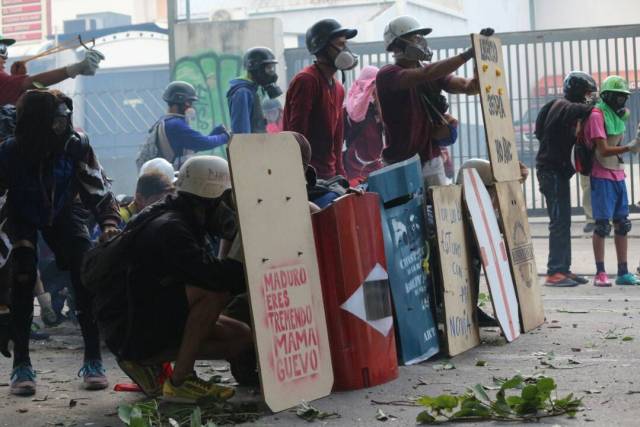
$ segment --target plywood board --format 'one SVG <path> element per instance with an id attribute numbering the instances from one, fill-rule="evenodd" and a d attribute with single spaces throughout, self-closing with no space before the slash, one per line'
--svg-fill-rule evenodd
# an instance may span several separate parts
<path id="1" fill-rule="evenodd" d="M 444 327 L 449 356 L 454 356 L 474 347 L 480 344 L 480 340 L 476 312 L 477 295 L 472 282 L 473 278 L 469 268 L 469 259 L 467 241 L 465 215 L 462 208 L 462 187 L 455 185 L 450 186 L 432 187 L 431 191 L 438 243 L 438 250 L 443 291 L 443 297 L 445 318 Z"/>
<path id="2" fill-rule="evenodd" d="M 464 185 L 464 198 L 471 217 L 474 231 L 482 259 L 483 266 L 496 316 L 505 337 L 510 342 L 516 339 L 520 334 L 520 326 L 517 300 L 506 247 L 498 226 L 496 215 L 489 195 L 476 169 L 463 169 Z"/>
<path id="3" fill-rule="evenodd" d="M 472 41 L 475 53 L 475 64 L 480 86 L 481 102 L 489 154 L 495 181 L 509 181 L 519 179 L 520 174 L 516 142 L 509 96 L 507 86 L 501 41 L 497 36 L 485 37 L 478 34 L 472 34 Z"/>
<path id="4" fill-rule="evenodd" d="M 254 325 L 263 395 L 268 406 L 275 412 L 293 407 L 303 400 L 308 401 L 329 395 L 333 384 L 333 375 L 324 307 L 313 233 L 299 146 L 292 135 L 235 135 L 228 149 L 245 261 L 245 267 Z"/>
<path id="5" fill-rule="evenodd" d="M 499 203 L 500 217 L 511 265 L 512 273 L 515 282 L 522 323 L 523 332 L 529 331 L 544 323 L 544 312 L 540 285 L 538 279 L 537 270 L 531 237 L 525 201 L 523 196 L 521 183 L 517 181 L 495 183 L 495 189 Z"/>

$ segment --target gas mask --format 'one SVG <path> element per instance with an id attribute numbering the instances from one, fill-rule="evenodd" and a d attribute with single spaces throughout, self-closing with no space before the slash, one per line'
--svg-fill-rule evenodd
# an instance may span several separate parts
<path id="1" fill-rule="evenodd" d="M 620 117 L 623 118 L 628 115 L 628 111 L 625 106 L 629 98 L 628 94 L 607 91 L 600 96 L 606 104 L 613 109 L 616 114 Z"/>
<path id="2" fill-rule="evenodd" d="M 258 72 L 256 72 L 254 78 L 257 84 L 261 86 L 269 98 L 272 99 L 276 98 L 282 95 L 282 90 L 276 83 L 278 76 L 276 72 L 276 65 L 277 64 L 273 63 L 263 65 Z"/>
<path id="3" fill-rule="evenodd" d="M 71 118 L 72 112 L 65 102 L 58 105 L 52 124 L 52 129 L 55 135 L 62 139 L 68 136 L 71 132 Z"/>
<path id="4" fill-rule="evenodd" d="M 354 54 L 350 51 L 348 47 L 341 49 L 332 44 L 331 45 L 338 53 L 333 59 L 333 63 L 335 67 L 339 70 L 346 71 L 354 69 L 358 64 L 358 56 Z"/>
<path id="5" fill-rule="evenodd" d="M 429 47 L 425 38 L 420 36 L 421 37 L 417 37 L 415 42 L 400 38 L 403 44 L 403 52 L 395 54 L 395 57 L 399 59 L 404 59 L 412 61 L 416 61 L 420 62 L 425 61 L 430 62 L 433 56 L 433 53 Z"/>

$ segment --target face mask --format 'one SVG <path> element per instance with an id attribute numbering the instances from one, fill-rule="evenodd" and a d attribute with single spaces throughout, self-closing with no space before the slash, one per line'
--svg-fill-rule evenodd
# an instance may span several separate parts
<path id="1" fill-rule="evenodd" d="M 263 86 L 263 88 L 269 98 L 272 99 L 276 98 L 282 95 L 282 91 L 280 87 L 274 83 L 272 83 L 265 86 Z"/>
<path id="2" fill-rule="evenodd" d="M 189 108 L 186 108 L 184 113 L 187 123 L 191 123 L 195 122 L 197 115 L 195 108 L 191 107 L 187 107 Z"/>
<path id="3" fill-rule="evenodd" d="M 420 37 L 417 42 L 413 42 L 403 39 L 399 39 L 404 42 L 404 49 L 402 53 L 394 55 L 397 58 L 405 59 L 413 61 L 431 61 L 433 54 L 431 50 L 428 46 L 426 39 Z"/>
<path id="4" fill-rule="evenodd" d="M 595 105 L 597 102 L 598 98 L 598 94 L 596 93 L 590 93 L 592 94 L 585 98 L 585 104 L 592 106 L 596 106 Z"/>
<path id="5" fill-rule="evenodd" d="M 616 113 L 619 117 L 623 118 L 629 113 L 625 106 L 628 100 L 628 96 L 624 94 L 620 94 L 612 92 L 605 92 L 602 97 L 602 98 Z"/>
<path id="6" fill-rule="evenodd" d="M 339 51 L 339 52 L 333 60 L 335 67 L 339 70 L 346 71 L 350 70 L 354 68 L 358 65 L 358 57 L 351 52 L 347 47 L 341 50 L 336 47 L 332 45 L 333 48 Z"/>
<path id="7" fill-rule="evenodd" d="M 60 136 L 64 136 L 70 132 L 71 124 L 71 112 L 65 103 L 58 105 L 55 117 L 54 117 L 52 125 L 52 129 L 55 135 Z"/>

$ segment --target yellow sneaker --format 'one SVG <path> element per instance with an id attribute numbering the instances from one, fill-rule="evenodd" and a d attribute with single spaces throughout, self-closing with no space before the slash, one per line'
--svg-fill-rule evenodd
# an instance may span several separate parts
<path id="1" fill-rule="evenodd" d="M 162 365 L 145 366 L 132 361 L 118 360 L 117 362 L 122 371 L 136 384 L 137 384 L 146 396 L 151 397 L 156 397 L 162 395 L 162 385 L 160 381 L 160 377 L 162 373 Z"/>
<path id="2" fill-rule="evenodd" d="M 197 377 L 194 373 L 185 380 L 180 386 L 175 386 L 168 378 L 164 383 L 162 390 L 162 399 L 166 401 L 181 403 L 196 403 L 202 399 L 215 399 L 221 401 L 227 400 L 234 396 L 235 392 L 233 388 L 214 383 L 210 381 L 206 381 Z"/>

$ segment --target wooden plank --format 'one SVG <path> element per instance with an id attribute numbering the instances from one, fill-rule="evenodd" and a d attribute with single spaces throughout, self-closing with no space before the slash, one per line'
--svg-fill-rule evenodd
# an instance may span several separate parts
<path id="1" fill-rule="evenodd" d="M 472 282 L 473 278 L 469 268 L 469 256 L 468 251 L 465 215 L 462 209 L 462 186 L 452 185 L 431 188 L 438 243 L 438 250 L 443 291 L 445 322 L 444 328 L 449 356 L 454 356 L 474 347 L 480 344 L 480 340 L 476 312 L 477 295 Z"/>
<path id="2" fill-rule="evenodd" d="M 544 311 L 540 285 L 538 280 L 537 271 L 526 207 L 521 185 L 519 181 L 496 183 L 495 188 L 499 205 L 501 223 L 510 258 L 511 268 L 515 283 L 521 316 L 523 332 L 527 332 L 544 323 Z"/>
<path id="3" fill-rule="evenodd" d="M 517 149 L 511 109 L 507 86 L 501 41 L 497 36 L 485 37 L 478 34 L 472 34 L 472 42 L 475 53 L 475 65 L 480 85 L 481 103 L 484 121 L 486 138 L 495 181 L 509 181 L 519 179 L 520 174 Z"/>
<path id="4" fill-rule="evenodd" d="M 506 248 L 504 241 L 501 235 L 494 209 L 489 195 L 476 169 L 463 169 L 464 185 L 464 198 L 472 220 L 474 231 L 482 259 L 483 267 L 487 281 L 495 313 L 504 335 L 508 342 L 515 340 L 520 334 L 520 326 L 517 300 Z"/>
<path id="5" fill-rule="evenodd" d="M 263 394 L 268 405 L 273 411 L 281 411 L 293 407 L 303 400 L 313 400 L 330 394 L 333 383 L 333 375 L 318 264 L 299 146 L 292 135 L 235 135 L 228 150 L 245 260 L 245 267 L 250 297 Z"/>

